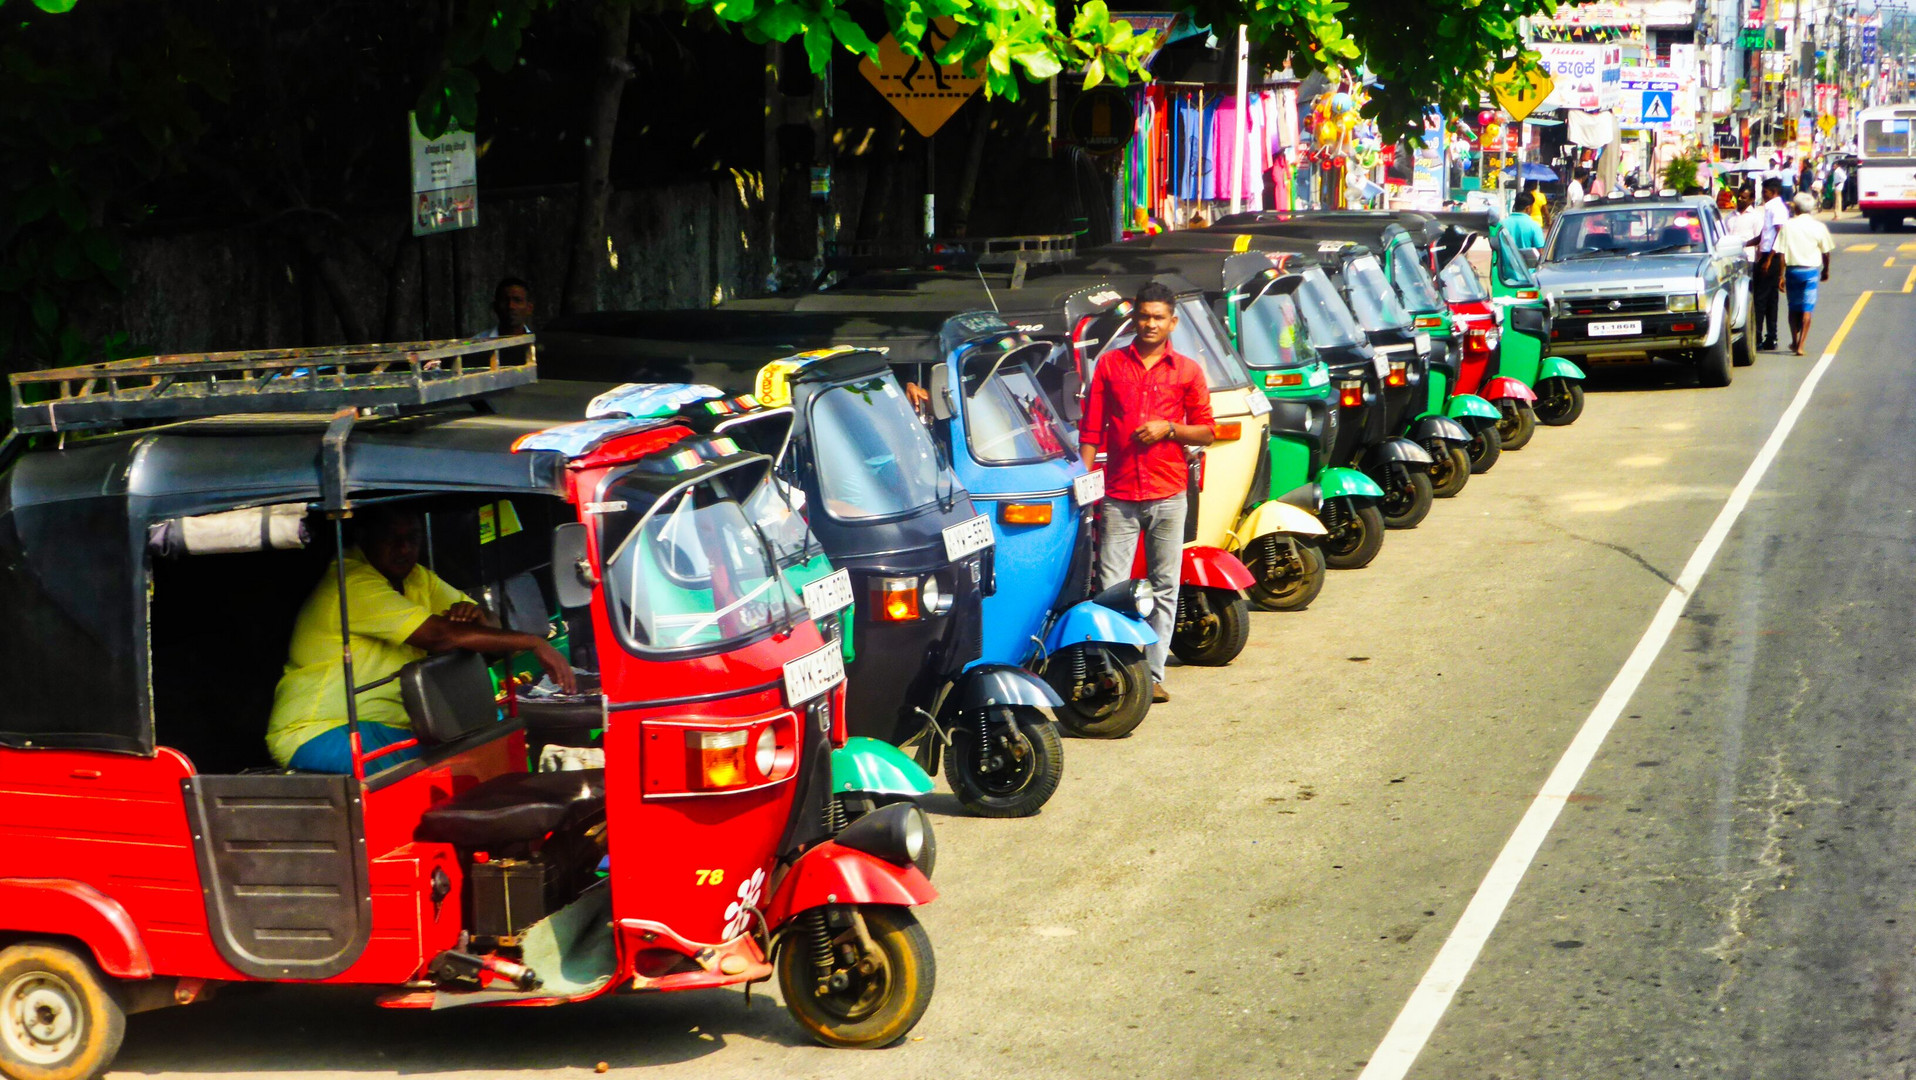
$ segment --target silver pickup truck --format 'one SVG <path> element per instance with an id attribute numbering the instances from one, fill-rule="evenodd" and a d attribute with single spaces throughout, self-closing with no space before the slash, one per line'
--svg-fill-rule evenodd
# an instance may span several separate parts
<path id="1" fill-rule="evenodd" d="M 1703 386 L 1724 386 L 1731 381 L 1731 367 L 1753 364 L 1756 344 L 1750 323 L 1750 264 L 1740 237 L 1728 236 L 1714 203 L 1702 196 L 1622 197 L 1594 201 L 1561 213 L 1549 234 L 1537 275 L 1552 314 L 1550 353 L 1595 362 L 1667 358 L 1692 364 Z"/>

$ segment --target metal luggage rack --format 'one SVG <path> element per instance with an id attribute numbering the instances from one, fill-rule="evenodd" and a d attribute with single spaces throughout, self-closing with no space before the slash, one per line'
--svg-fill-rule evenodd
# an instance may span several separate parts
<path id="1" fill-rule="evenodd" d="M 509 337 L 158 356 L 10 375 L 14 429 L 25 434 L 124 428 L 224 415 L 275 413 L 331 414 L 348 407 L 373 415 L 390 416 L 435 405 L 477 400 L 485 395 L 537 381 L 534 334 Z"/>
<path id="2" fill-rule="evenodd" d="M 945 238 L 933 238 L 903 243 L 892 241 L 869 242 L 841 241 L 827 243 L 824 261 L 826 271 L 846 271 L 942 267 L 958 269 L 985 268 L 1007 268 L 1017 273 L 1029 265 L 1065 261 L 1076 256 L 1076 236 L 1069 234 L 1036 234 L 1019 236 Z"/>

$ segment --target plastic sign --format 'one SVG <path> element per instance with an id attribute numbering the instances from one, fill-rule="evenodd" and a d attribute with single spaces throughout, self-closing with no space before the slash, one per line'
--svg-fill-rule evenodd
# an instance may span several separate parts
<path id="1" fill-rule="evenodd" d="M 930 58 L 943 48 L 957 29 L 957 23 L 949 17 L 933 18 L 920 46 L 927 56 L 915 57 L 905 53 L 894 35 L 888 34 L 878 42 L 877 63 L 868 57 L 860 62 L 859 71 L 920 135 L 930 137 L 982 87 L 982 78 L 966 75 L 960 64 L 938 65 Z"/>
<path id="2" fill-rule="evenodd" d="M 1523 73 L 1514 63 L 1495 76 L 1492 81 L 1492 89 L 1499 103 L 1514 122 L 1520 122 L 1532 114 L 1555 89 L 1555 80 L 1541 69 Z"/>
<path id="3" fill-rule="evenodd" d="M 418 128 L 415 114 L 408 113 L 412 170 L 412 233 L 418 236 L 477 226 L 476 140 L 472 133 L 450 128 L 436 139 L 427 140 Z"/>

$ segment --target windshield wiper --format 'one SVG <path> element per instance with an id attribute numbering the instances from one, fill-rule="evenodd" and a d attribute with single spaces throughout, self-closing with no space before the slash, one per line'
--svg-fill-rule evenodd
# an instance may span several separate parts
<path id="1" fill-rule="evenodd" d="M 1565 262 L 1588 258 L 1601 257 L 1615 257 L 1623 254 L 1611 249 L 1596 249 L 1574 252 L 1558 260 L 1552 260 Z"/>
<path id="2" fill-rule="evenodd" d="M 1694 242 L 1687 241 L 1682 243 L 1661 245 L 1645 249 L 1633 250 L 1624 254 L 1630 257 L 1652 254 L 1668 253 L 1682 251 L 1691 247 Z"/>

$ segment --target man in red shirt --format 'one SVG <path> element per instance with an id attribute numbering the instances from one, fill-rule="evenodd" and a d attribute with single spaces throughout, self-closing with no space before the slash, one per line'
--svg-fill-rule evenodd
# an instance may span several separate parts
<path id="1" fill-rule="evenodd" d="M 1104 452 L 1105 496 L 1098 509 L 1101 532 L 1098 567 L 1104 589 L 1130 579 L 1140 535 L 1144 537 L 1147 574 L 1157 600 L 1149 622 L 1159 638 L 1147 652 L 1155 684 L 1153 701 L 1169 700 L 1162 681 L 1176 612 L 1186 516 L 1186 446 L 1209 446 L 1215 438 L 1208 383 L 1196 362 L 1170 349 L 1168 342 L 1178 323 L 1173 291 L 1156 281 L 1141 288 L 1133 304 L 1134 341 L 1129 345 L 1106 353 L 1098 361 L 1087 391 L 1080 436 L 1085 468 L 1096 469 L 1098 452 Z"/>

